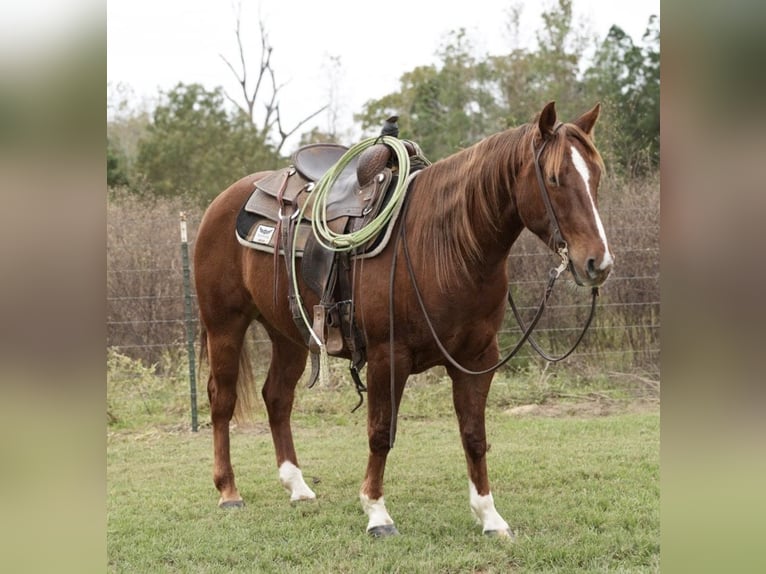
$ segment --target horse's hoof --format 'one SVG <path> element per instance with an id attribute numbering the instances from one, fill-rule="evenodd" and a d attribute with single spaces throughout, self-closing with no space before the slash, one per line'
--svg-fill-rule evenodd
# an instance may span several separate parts
<path id="1" fill-rule="evenodd" d="M 512 542 L 516 541 L 513 532 L 509 529 L 503 529 L 501 530 L 490 530 L 484 531 L 484 535 L 491 537 L 496 537 L 506 539 Z"/>
<path id="2" fill-rule="evenodd" d="M 241 500 L 233 500 L 223 501 L 219 502 L 218 507 L 222 509 L 239 508 L 243 508 L 245 505 L 244 501 L 240 499 Z"/>
<path id="3" fill-rule="evenodd" d="M 399 535 L 399 532 L 393 524 L 386 524 L 373 527 L 367 530 L 367 533 L 371 536 L 375 538 L 380 538 Z"/>

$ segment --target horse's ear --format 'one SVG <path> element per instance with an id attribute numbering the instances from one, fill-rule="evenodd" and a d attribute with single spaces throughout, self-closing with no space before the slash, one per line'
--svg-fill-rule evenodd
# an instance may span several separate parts
<path id="1" fill-rule="evenodd" d="M 545 106 L 540 114 L 538 121 L 538 127 L 541 134 L 544 139 L 551 137 L 553 133 L 553 129 L 556 123 L 556 118 L 555 101 L 551 101 Z"/>
<path id="2" fill-rule="evenodd" d="M 576 120 L 573 123 L 583 130 L 586 134 L 591 135 L 594 126 L 600 114 L 601 104 L 597 103 L 592 109 L 581 116 Z"/>

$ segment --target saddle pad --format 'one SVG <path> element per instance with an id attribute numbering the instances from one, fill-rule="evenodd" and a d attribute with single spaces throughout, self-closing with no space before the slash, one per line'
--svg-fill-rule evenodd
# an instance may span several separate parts
<path id="1" fill-rule="evenodd" d="M 236 234 L 238 242 L 243 246 L 273 254 L 275 248 L 280 242 L 276 223 L 268 218 L 241 209 L 237 219 Z M 313 232 L 310 224 L 305 222 L 299 225 L 295 248 L 297 258 L 302 257 L 307 243 Z M 279 253 L 284 256 L 284 251 L 280 245 Z"/>

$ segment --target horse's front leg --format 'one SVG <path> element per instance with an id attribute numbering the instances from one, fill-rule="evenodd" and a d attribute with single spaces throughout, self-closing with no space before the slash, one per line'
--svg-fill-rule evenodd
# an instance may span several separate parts
<path id="1" fill-rule="evenodd" d="M 469 503 L 473 515 L 482 526 L 483 532 L 488 535 L 496 535 L 513 538 L 513 535 L 507 523 L 496 510 L 490 489 L 486 461 L 487 446 L 485 424 L 485 407 L 493 374 L 474 376 L 467 375 L 450 367 L 448 371 L 453 383 L 453 400 L 458 420 L 461 438 L 467 462 L 469 482 Z"/>
<path id="2" fill-rule="evenodd" d="M 367 378 L 368 396 L 368 429 L 369 455 L 365 478 L 360 491 L 360 501 L 368 518 L 367 533 L 375 537 L 381 537 L 399 534 L 386 508 L 383 493 L 383 481 L 386 462 L 392 439 L 392 408 L 395 416 L 398 410 L 406 380 L 409 373 L 409 362 L 398 356 L 394 362 L 396 375 L 394 380 L 393 401 L 392 396 L 388 347 L 384 353 L 380 353 L 377 358 L 371 352 L 368 364 Z"/>

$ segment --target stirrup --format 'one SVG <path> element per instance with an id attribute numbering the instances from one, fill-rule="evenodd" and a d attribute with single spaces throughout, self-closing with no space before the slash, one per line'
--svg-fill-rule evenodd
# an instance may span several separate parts
<path id="1" fill-rule="evenodd" d="M 329 324 L 327 320 L 328 316 L 328 308 L 322 304 L 314 305 L 314 319 L 312 329 L 316 335 L 324 345 L 328 354 L 335 354 L 340 353 L 343 349 L 343 338 L 339 327 Z M 317 353 L 320 351 L 319 346 L 312 338 L 309 347 L 311 351 Z"/>

